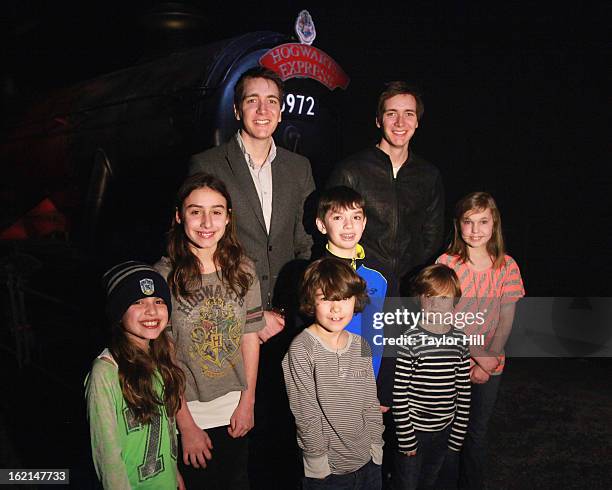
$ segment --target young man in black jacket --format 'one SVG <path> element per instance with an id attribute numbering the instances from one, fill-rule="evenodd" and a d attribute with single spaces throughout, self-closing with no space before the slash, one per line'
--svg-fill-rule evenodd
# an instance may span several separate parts
<path id="1" fill-rule="evenodd" d="M 418 126 L 424 110 L 423 103 L 418 93 L 404 82 L 395 81 L 389 83 L 379 97 L 376 122 L 382 133 L 378 144 L 349 157 L 336 166 L 328 183 L 328 187 L 344 185 L 352 188 L 361 194 L 365 201 L 368 225 L 362 240 L 365 248 L 383 269 L 383 273 L 389 282 L 388 296 L 399 296 L 402 278 L 417 271 L 436 255 L 441 244 L 443 231 L 444 193 L 441 177 L 437 168 L 415 154 L 410 148 L 410 141 Z"/>
<path id="2" fill-rule="evenodd" d="M 365 199 L 365 213 L 368 217 L 368 225 L 361 238 L 370 259 L 388 280 L 387 298 L 400 296 L 402 279 L 417 272 L 436 255 L 442 242 L 444 213 L 444 193 L 441 176 L 437 168 L 411 151 L 410 141 L 419 125 L 424 109 L 423 103 L 418 93 L 403 81 L 389 82 L 379 97 L 376 120 L 376 125 L 381 131 L 381 138 L 378 144 L 349 157 L 336 166 L 328 182 L 327 187 L 344 185 L 356 190 Z M 394 424 L 391 412 L 395 358 L 393 350 L 385 349 L 377 379 L 379 400 L 385 415 L 385 453 L 390 456 L 395 452 Z M 391 471 L 390 463 L 394 458 L 384 457 L 383 475 L 388 475 Z M 385 337 L 398 336 L 397 328 L 385 328 Z"/>

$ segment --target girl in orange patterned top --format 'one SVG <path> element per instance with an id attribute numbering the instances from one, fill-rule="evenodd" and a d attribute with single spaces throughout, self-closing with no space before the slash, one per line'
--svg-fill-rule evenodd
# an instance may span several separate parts
<path id="1" fill-rule="evenodd" d="M 453 239 L 445 254 L 441 255 L 436 261 L 454 269 L 459 279 L 463 297 L 457 306 L 456 314 L 461 313 L 465 318 L 465 333 L 475 339 L 471 349 L 473 364 L 470 371 L 470 378 L 472 382 L 472 398 L 468 430 L 460 458 L 460 488 L 483 488 L 483 471 L 487 425 L 494 408 L 505 359 L 504 348 L 512 327 L 516 303 L 525 293 L 519 268 L 514 259 L 505 253 L 500 214 L 493 197 L 485 192 L 474 192 L 464 197 L 456 204 Z M 473 322 L 468 322 L 467 318 L 474 318 Z"/>

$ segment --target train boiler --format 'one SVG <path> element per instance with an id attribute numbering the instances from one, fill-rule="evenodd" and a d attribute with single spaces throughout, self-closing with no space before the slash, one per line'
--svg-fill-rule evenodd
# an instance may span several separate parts
<path id="1" fill-rule="evenodd" d="M 5 126 L 0 152 L 3 178 L 0 182 L 0 241 L 38 240 L 49 234 L 60 235 L 76 247 L 97 258 L 116 259 L 136 256 L 145 260 L 154 260 L 161 252 L 172 211 L 173 195 L 186 173 L 189 156 L 223 142 L 232 136 L 238 127 L 233 114 L 233 87 L 239 76 L 250 68 L 261 64 L 277 71 L 285 81 L 282 121 L 275 134 L 276 144 L 309 157 L 315 177 L 321 183 L 339 154 L 337 94 L 349 84 L 349 78 L 329 55 L 312 45 L 314 25 L 302 12 L 295 27 L 302 42 L 294 42 L 285 35 L 273 32 L 257 32 L 174 53 L 87 81 L 60 91 L 25 111 L 19 120 Z"/>

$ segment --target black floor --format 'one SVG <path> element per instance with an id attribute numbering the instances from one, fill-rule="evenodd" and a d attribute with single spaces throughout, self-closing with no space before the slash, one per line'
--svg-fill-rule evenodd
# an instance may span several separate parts
<path id="1" fill-rule="evenodd" d="M 487 479 L 489 488 L 539 488 L 610 488 L 612 473 L 612 359 L 513 359 L 509 360 L 490 430 L 490 453 Z M 31 364 L 18 368 L 12 338 L 3 330 L 0 351 L 0 385 L 3 393 L 0 403 L 0 468 L 70 468 L 72 488 L 86 489 L 95 488 L 90 460 L 84 411 L 82 382 L 96 351 L 96 333 L 86 331 L 68 333 L 56 325 L 37 333 L 33 346 Z M 271 463 L 275 460 L 262 457 L 259 464 L 269 464 L 264 468 L 256 465 L 253 469 L 259 478 L 258 488 L 296 488 L 297 484 L 285 481 L 295 468 L 283 468 Z M 278 442 L 268 439 L 253 449 L 256 453 L 273 456 L 276 447 L 287 446 L 287 430 L 277 431 Z M 267 483 L 260 481 L 263 474 Z M 265 420 L 273 425 L 275 420 Z"/>

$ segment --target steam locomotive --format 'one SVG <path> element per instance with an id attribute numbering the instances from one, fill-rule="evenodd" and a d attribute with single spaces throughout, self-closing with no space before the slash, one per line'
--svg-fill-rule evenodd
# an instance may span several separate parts
<path id="1" fill-rule="evenodd" d="M 138 256 L 145 260 L 154 260 L 162 249 L 164 232 L 168 227 L 172 209 L 174 192 L 185 175 L 189 156 L 226 140 L 238 129 L 232 110 L 234 84 L 244 71 L 259 64 L 275 69 L 286 81 L 282 121 L 275 134 L 276 144 L 309 157 L 315 179 L 321 181 L 338 155 L 337 87 L 347 88 L 348 78 L 331 57 L 311 45 L 292 42 L 287 36 L 273 32 L 253 32 L 234 38 L 174 53 L 87 81 L 60 91 L 24 112 L 19 119 L 6 126 L 0 152 L 3 178 L 0 182 L 0 243 L 34 240 L 52 234 L 62 237 L 80 250 L 114 259 Z"/>

